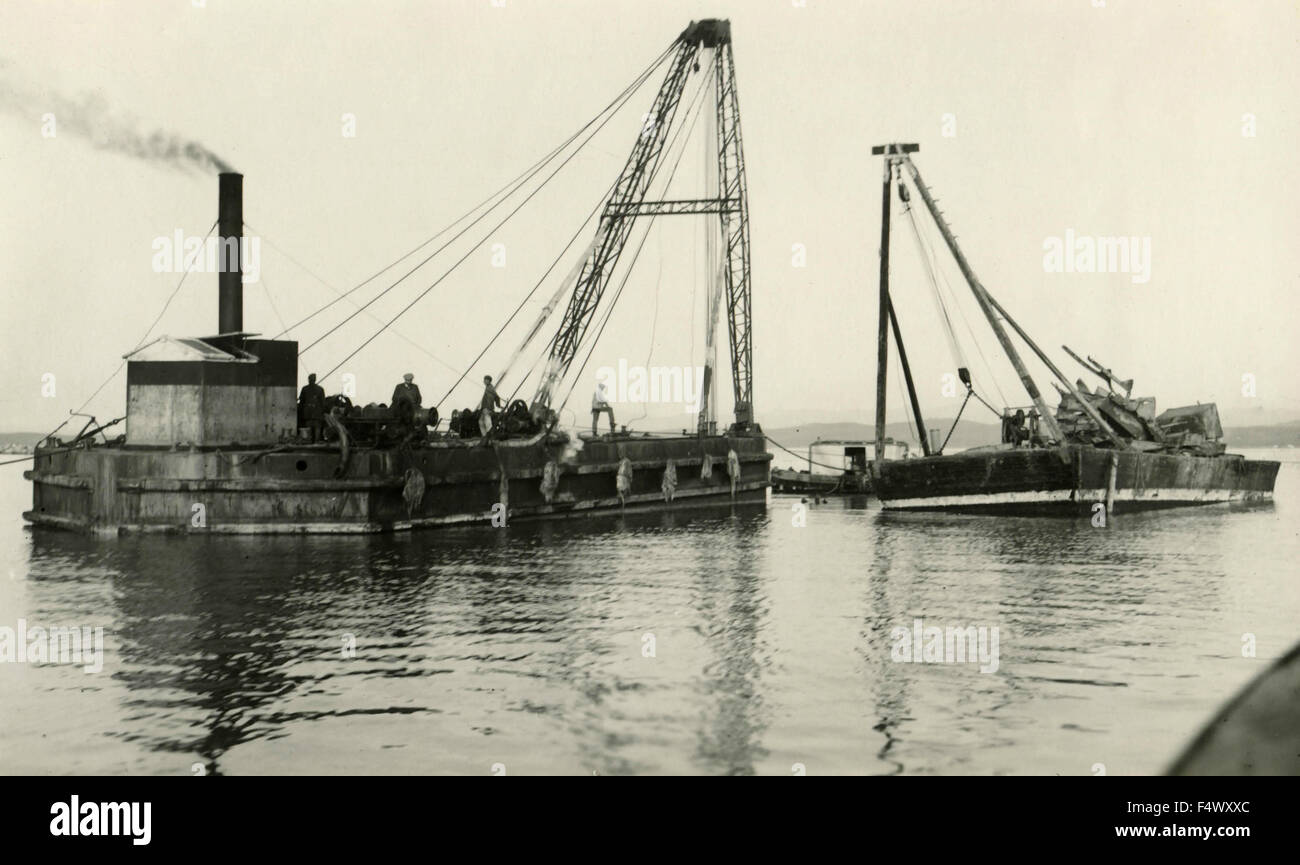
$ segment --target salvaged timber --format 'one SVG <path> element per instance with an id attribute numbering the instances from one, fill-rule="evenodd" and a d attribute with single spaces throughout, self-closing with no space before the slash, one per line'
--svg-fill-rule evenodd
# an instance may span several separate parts
<path id="1" fill-rule="evenodd" d="M 568 295 L 533 401 L 515 400 L 506 405 L 489 389 L 477 408 L 450 411 L 443 429 L 437 405 L 424 405 L 412 375 L 395 391 L 390 404 L 356 404 L 345 394 L 326 395 L 313 379 L 299 392 L 300 350 L 295 340 L 265 339 L 244 330 L 242 285 L 243 177 L 229 171 L 219 177 L 218 221 L 224 260 L 218 279 L 219 333 L 203 337 L 160 337 L 127 355 L 126 434 L 109 442 L 103 434 L 116 420 L 66 442 L 50 436 L 38 446 L 27 478 L 33 483 L 32 507 L 23 517 L 36 526 L 109 534 L 144 532 L 219 534 L 391 532 L 461 523 L 503 525 L 518 519 L 576 516 L 615 511 L 767 502 L 771 456 L 753 412 L 749 214 L 730 22 L 712 19 L 691 23 L 620 98 L 625 102 L 658 67 L 668 64 L 653 109 L 603 207 L 595 239 L 544 309 L 511 365 Z M 559 411 L 572 393 L 623 287 L 614 272 L 631 237 L 654 218 L 709 215 L 716 261 L 704 262 L 718 298 L 714 315 L 726 304 L 736 421 L 720 431 L 710 406 L 700 410 L 697 429 L 677 436 L 619 431 L 598 437 L 559 429 Z M 698 119 L 684 103 L 717 118 L 708 161 L 718 182 L 696 199 L 647 200 L 647 192 L 663 185 L 667 156 Z M 700 82 L 697 91 L 700 101 L 684 100 L 690 80 Z"/>
<path id="2" fill-rule="evenodd" d="M 905 357 L 901 329 L 893 316 L 888 287 L 889 186 L 897 168 L 905 170 L 1032 404 L 1028 409 L 1002 409 L 1002 443 L 950 455 L 932 451 L 922 437 L 925 457 L 899 460 L 875 459 L 870 466 L 872 487 L 886 509 L 1040 514 L 1114 512 L 1222 502 L 1258 502 L 1271 500 L 1280 463 L 1227 454 L 1216 406 L 1209 404 L 1171 409 L 1157 416 L 1155 398 L 1131 396 L 1133 381 L 1119 379 L 1111 370 L 1066 348 L 1066 352 L 1107 387 L 1093 392 L 1082 381 L 1072 382 L 978 279 L 910 156 L 916 145 L 884 145 L 872 150 L 885 158 L 885 205 L 882 213 L 881 280 L 877 392 L 877 430 L 884 429 L 888 316 L 901 358 Z M 1013 343 L 1012 331 L 1054 376 L 1061 401 L 1052 412 Z M 967 368 L 955 357 L 969 397 L 977 396 Z M 922 420 L 916 393 L 908 376 L 909 397 L 919 426 Z M 900 180 L 900 199 L 911 200 Z M 949 322 L 950 345 L 957 345 Z"/>

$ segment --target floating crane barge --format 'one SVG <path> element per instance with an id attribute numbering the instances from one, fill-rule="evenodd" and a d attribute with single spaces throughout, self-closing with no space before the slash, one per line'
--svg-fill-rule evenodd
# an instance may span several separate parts
<path id="1" fill-rule="evenodd" d="M 888 336 L 892 332 L 924 456 L 906 460 L 886 460 L 879 445 L 871 469 L 873 487 L 886 510 L 947 510 L 971 512 L 1036 514 L 1108 512 L 1224 502 L 1259 502 L 1271 500 L 1280 463 L 1225 453 L 1217 407 L 1211 403 L 1174 408 L 1157 415 L 1154 397 L 1132 398 L 1132 380 L 1122 381 L 1093 358 L 1085 360 L 1065 346 L 1064 350 L 1106 385 L 1090 391 L 1081 380 L 1073 384 L 977 279 L 912 159 L 917 144 L 887 144 L 872 149 L 884 158 L 879 304 L 876 442 L 884 441 Z M 890 293 L 889 252 L 892 190 L 896 187 L 905 207 L 911 199 L 906 179 L 920 197 L 1033 405 L 1020 410 L 1003 409 L 1003 443 L 944 455 L 944 443 L 929 440 Z M 1048 406 L 1007 331 L 1007 325 L 1053 374 L 1060 401 L 1054 411 Z M 967 388 L 967 401 L 975 395 L 970 370 L 961 365 L 957 374 Z"/>
<path id="2" fill-rule="evenodd" d="M 659 119 L 644 128 L 601 213 L 595 240 L 565 286 L 569 299 L 532 404 L 516 403 L 495 418 L 496 431 L 486 439 L 471 436 L 477 417 L 455 418 L 450 432 L 439 432 L 437 410 L 408 405 L 357 407 L 331 396 L 326 443 L 304 442 L 297 418 L 298 343 L 243 331 L 241 270 L 226 266 L 219 275 L 219 334 L 206 337 L 156 340 L 127 355 L 126 435 L 109 442 L 102 434 L 105 425 L 65 442 L 50 437 L 38 447 L 32 471 L 33 506 L 23 517 L 35 525 L 94 532 L 285 533 L 359 533 L 396 531 L 428 526 L 587 514 L 623 508 L 662 508 L 726 502 L 766 502 L 771 457 L 753 413 L 748 207 L 729 21 L 709 20 L 691 23 L 659 60 L 669 66 L 650 115 Z M 679 435 L 620 434 L 597 437 L 573 436 L 557 428 L 551 397 L 577 355 L 636 220 L 676 214 L 717 214 L 721 257 L 716 293 L 727 310 L 736 421 L 718 435 L 707 404 L 710 364 L 696 431 Z M 718 188 L 703 199 L 647 201 L 689 76 L 700 72 L 702 59 L 710 67 L 716 115 Z M 218 227 L 222 243 L 238 250 L 243 232 L 241 174 L 220 175 Z"/>

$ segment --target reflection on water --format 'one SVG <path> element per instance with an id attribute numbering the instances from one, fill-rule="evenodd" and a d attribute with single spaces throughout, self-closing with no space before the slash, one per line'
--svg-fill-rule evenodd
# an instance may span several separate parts
<path id="1" fill-rule="evenodd" d="M 1158 772 L 1222 700 L 1296 640 L 1299 592 L 1294 581 L 1296 465 L 1285 465 L 1272 508 L 1212 507 L 1120 517 L 1102 531 L 1087 521 L 881 513 L 862 498 L 809 505 L 806 527 L 791 524 L 796 497 L 775 497 L 771 508 L 718 509 L 357 538 L 124 538 L 107 541 L 27 529 L 12 520 L 0 528 L 0 624 L 103 625 L 107 638 L 103 674 L 88 675 L 69 665 L 0 664 L 0 771 L 79 773 L 569 773 L 573 774 L 1096 773 Z M 918 619 L 935 626 L 999 628 L 998 672 L 983 675 L 976 664 L 899 663 L 891 659 L 892 631 Z M 1 476 L 0 507 L 16 516 L 30 486 Z M 1258 640 L 1258 659 L 1240 657 L 1245 633 Z"/>

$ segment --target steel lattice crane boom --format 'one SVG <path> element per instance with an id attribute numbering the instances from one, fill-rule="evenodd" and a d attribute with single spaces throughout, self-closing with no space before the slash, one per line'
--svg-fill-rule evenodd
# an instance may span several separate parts
<path id="1" fill-rule="evenodd" d="M 748 211 L 740 121 L 729 21 L 710 19 L 692 23 L 679 35 L 671 65 L 629 157 L 602 212 L 596 239 L 577 279 L 559 328 L 551 343 L 549 359 L 531 407 L 535 418 L 548 411 L 556 386 L 568 372 L 614 273 L 638 216 L 718 213 L 724 242 L 724 269 L 737 429 L 748 429 L 753 425 L 752 388 L 751 288 Z M 698 72 L 701 49 L 713 49 L 719 186 L 708 198 L 649 201 L 645 198 L 663 163 L 666 142 L 692 70 Z"/>

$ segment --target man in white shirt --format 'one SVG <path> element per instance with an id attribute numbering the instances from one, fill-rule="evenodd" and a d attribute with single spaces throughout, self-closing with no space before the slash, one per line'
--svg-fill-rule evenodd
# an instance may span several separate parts
<path id="1" fill-rule="evenodd" d="M 603 379 L 598 379 L 592 402 L 592 434 L 594 438 L 597 434 L 598 422 L 601 413 L 605 412 L 609 414 L 610 430 L 611 434 L 615 434 L 615 421 L 614 412 L 608 401 L 605 383 Z"/>

